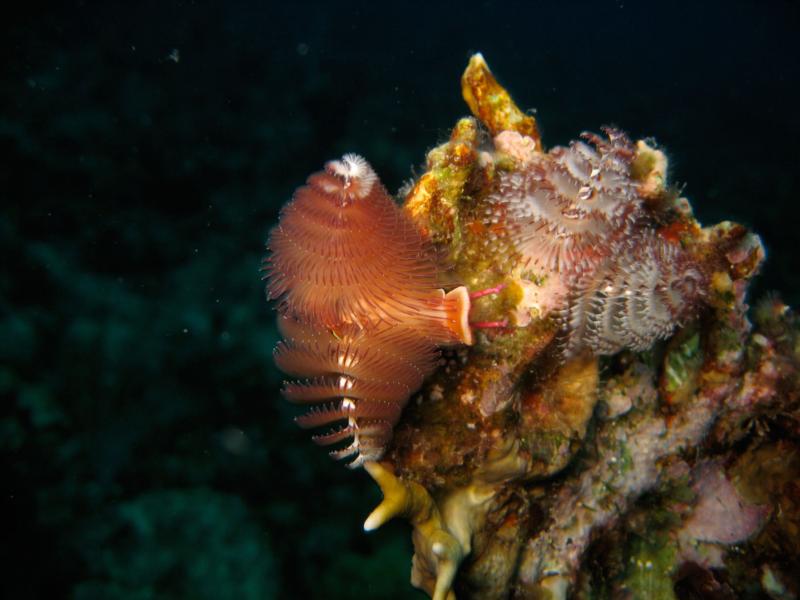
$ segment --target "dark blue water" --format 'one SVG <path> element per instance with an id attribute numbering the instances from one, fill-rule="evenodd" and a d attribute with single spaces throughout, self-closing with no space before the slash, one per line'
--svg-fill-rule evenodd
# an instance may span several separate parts
<path id="1" fill-rule="evenodd" d="M 770 257 L 754 294 L 777 288 L 794 305 L 800 300 L 799 254 L 800 10 L 794 1 L 645 3 L 629 2 L 396 3 L 376 8 L 361 3 L 189 2 L 26 2 L 0 24 L 0 181 L 2 185 L 0 309 L 0 448 L 3 474 L 0 596 L 11 598 L 418 598 L 407 584 L 410 542 L 402 524 L 365 537 L 359 525 L 380 496 L 362 473 L 335 466 L 291 424 L 292 411 L 277 396 L 280 377 L 270 362 L 277 333 L 257 275 L 266 233 L 290 192 L 327 159 L 352 150 L 368 158 L 391 190 L 422 166 L 426 150 L 444 139 L 455 120 L 468 112 L 460 97 L 459 78 L 471 53 L 479 50 L 521 106 L 536 110 L 546 145 L 564 144 L 582 131 L 614 123 L 636 137 L 652 136 L 670 153 L 672 182 L 681 184 L 703 223 L 734 219 L 762 234 Z"/>

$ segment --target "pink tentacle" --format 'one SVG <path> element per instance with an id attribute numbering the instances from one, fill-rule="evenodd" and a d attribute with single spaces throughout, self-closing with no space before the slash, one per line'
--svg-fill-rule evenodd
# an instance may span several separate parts
<path id="1" fill-rule="evenodd" d="M 471 300 L 473 300 L 481 297 L 498 293 L 504 289 L 508 284 L 504 283 L 493 287 L 482 290 L 474 291 L 469 294 Z"/>
<path id="2" fill-rule="evenodd" d="M 508 326 L 508 319 L 504 319 L 500 321 L 490 321 L 474 322 L 470 322 L 470 326 L 473 328 L 504 328 Z"/>

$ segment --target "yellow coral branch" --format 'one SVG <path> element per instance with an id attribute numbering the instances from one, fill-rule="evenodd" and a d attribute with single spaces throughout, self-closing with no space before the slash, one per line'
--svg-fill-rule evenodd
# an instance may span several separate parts
<path id="1" fill-rule="evenodd" d="M 472 56 L 461 80 L 463 98 L 474 115 L 488 127 L 493 136 L 503 131 L 515 131 L 534 140 L 537 150 L 541 151 L 541 137 L 534 117 L 526 114 L 516 105 L 507 91 L 496 81 L 481 53 L 477 53 Z"/>

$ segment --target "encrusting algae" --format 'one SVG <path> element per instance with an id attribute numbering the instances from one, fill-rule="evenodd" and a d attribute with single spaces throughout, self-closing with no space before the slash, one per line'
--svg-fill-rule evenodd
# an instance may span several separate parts
<path id="1" fill-rule="evenodd" d="M 535 118 L 519 109 L 477 53 L 462 77 L 462 93 L 474 117 L 458 120 L 449 140 L 428 153 L 426 171 L 408 190 L 398 211 L 385 203 L 378 178 L 364 160 L 351 154 L 311 178 L 290 206 L 308 205 L 302 238 L 292 236 L 291 207 L 271 236 L 266 270 L 272 295 L 280 299 L 286 342 L 278 356 L 283 369 L 308 379 L 286 385 L 288 399 L 318 406 L 300 420 L 303 425 L 343 424 L 317 441 L 346 444 L 335 456 L 352 456 L 378 484 L 385 498 L 364 523 L 367 532 L 398 516 L 412 524 L 414 548 L 411 582 L 436 600 L 474 598 L 797 598 L 800 567 L 800 385 L 800 328 L 791 310 L 772 296 L 757 307 L 754 327 L 747 318 L 746 291 L 765 256 L 759 237 L 728 221 L 705 229 L 694 219 L 689 203 L 667 184 L 667 155 L 651 142 L 634 142 L 614 127 L 545 152 Z M 303 250 L 317 236 L 331 243 Z M 355 230 L 365 243 L 356 248 L 349 237 Z M 446 273 L 451 283 L 434 281 L 434 272 Z"/>

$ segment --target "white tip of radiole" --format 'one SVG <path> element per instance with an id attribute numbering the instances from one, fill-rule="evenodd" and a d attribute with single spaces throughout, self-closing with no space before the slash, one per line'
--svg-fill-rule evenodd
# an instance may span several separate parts
<path id="1" fill-rule="evenodd" d="M 344 180 L 344 189 L 350 193 L 353 197 L 360 198 L 366 197 L 370 192 L 377 179 L 377 175 L 367 161 L 359 155 L 352 153 L 347 153 L 339 160 L 330 161 L 325 165 L 328 171 Z"/>

